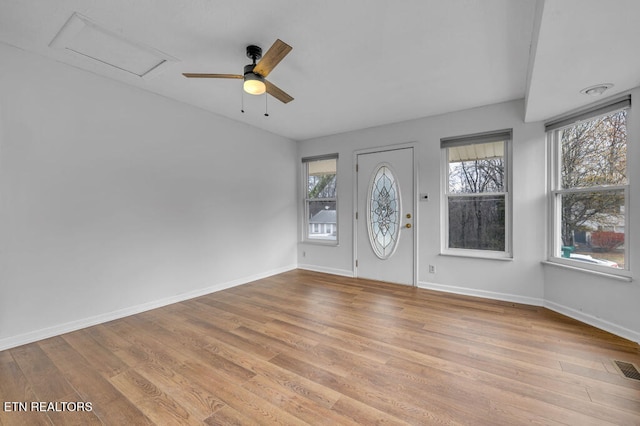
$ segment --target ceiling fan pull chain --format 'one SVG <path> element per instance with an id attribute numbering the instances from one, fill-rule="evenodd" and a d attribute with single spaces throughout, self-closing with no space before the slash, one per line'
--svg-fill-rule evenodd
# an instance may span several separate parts
<path id="1" fill-rule="evenodd" d="M 246 112 L 244 110 L 244 90 L 242 90 L 241 93 L 241 113 L 242 113 Z"/>
<path id="2" fill-rule="evenodd" d="M 264 94 L 265 98 L 265 112 L 264 116 L 268 117 L 269 116 L 268 111 L 268 98 L 267 93 Z"/>

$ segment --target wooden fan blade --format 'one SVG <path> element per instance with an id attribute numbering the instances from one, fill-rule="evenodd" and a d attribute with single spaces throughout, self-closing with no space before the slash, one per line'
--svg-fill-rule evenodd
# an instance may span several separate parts
<path id="1" fill-rule="evenodd" d="M 265 79 L 266 92 L 285 104 L 295 99 L 273 84 L 266 80 Z"/>
<path id="2" fill-rule="evenodd" d="M 183 77 L 184 76 L 188 78 L 218 78 L 237 79 L 241 79 L 245 78 L 241 75 L 233 74 L 218 74 L 196 73 L 183 73 Z"/>
<path id="3" fill-rule="evenodd" d="M 292 49 L 292 47 L 278 38 L 254 68 L 253 72 L 259 74 L 265 78 L 275 67 Z"/>

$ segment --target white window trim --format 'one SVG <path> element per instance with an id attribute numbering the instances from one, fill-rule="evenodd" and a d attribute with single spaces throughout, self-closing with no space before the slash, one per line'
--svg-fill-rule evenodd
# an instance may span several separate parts
<path id="1" fill-rule="evenodd" d="M 555 267 L 567 269 L 592 275 L 600 276 L 621 281 L 628 282 L 632 282 L 632 277 L 629 271 L 621 270 L 625 272 L 612 273 L 611 268 L 603 267 L 597 267 L 597 265 L 589 265 L 599 268 L 597 269 L 606 268 L 606 270 L 597 270 L 587 269 L 582 266 L 576 266 L 574 261 L 569 261 L 559 258 L 558 261 L 553 261 L 549 260 L 541 262 L 544 265 L 549 265 Z"/>
<path id="2" fill-rule="evenodd" d="M 442 226 L 441 233 L 441 248 L 440 255 L 486 259 L 503 260 L 513 260 L 512 225 L 513 221 L 512 214 L 512 155 L 513 133 L 512 129 L 501 130 L 441 139 L 441 222 Z M 448 203 L 449 197 L 462 196 L 471 196 L 480 196 L 505 195 L 505 250 L 501 251 L 455 248 L 448 248 L 449 236 L 449 226 Z M 465 194 L 448 194 L 449 170 L 448 146 L 463 145 L 496 141 L 495 135 L 505 135 L 509 133 L 509 137 L 505 139 L 505 150 L 504 154 L 505 162 L 505 175 L 506 179 L 505 186 L 506 191 L 500 192 Z"/>
<path id="3" fill-rule="evenodd" d="M 560 189 L 561 169 L 561 147 L 558 139 L 559 131 L 566 127 L 569 127 L 581 121 L 591 120 L 603 115 L 611 114 L 631 107 L 631 97 L 627 95 L 612 101 L 606 101 L 587 109 L 552 120 L 546 124 L 548 149 L 548 209 L 548 234 L 547 261 L 542 263 L 583 272 L 620 279 L 624 281 L 631 281 L 632 274 L 629 261 L 630 257 L 630 214 L 629 210 L 630 198 L 630 184 L 622 185 L 602 185 L 593 187 Z M 563 258 L 560 253 L 561 249 L 559 244 L 561 220 L 561 204 L 557 201 L 559 195 L 563 194 L 585 192 L 615 191 L 624 190 L 625 198 L 625 269 L 618 269 L 606 266 L 592 264 Z M 627 132 L 627 144 L 630 138 Z"/>
<path id="4" fill-rule="evenodd" d="M 306 244 L 313 244 L 325 246 L 338 246 L 340 237 L 339 232 L 338 201 L 338 185 L 337 181 L 338 177 L 339 155 L 336 153 L 302 158 L 301 161 L 302 168 L 301 173 L 302 177 L 301 180 L 302 184 L 301 197 L 303 201 L 303 216 L 301 234 L 301 241 Z M 336 159 L 336 198 L 307 198 L 308 170 L 307 163 L 319 160 L 328 160 L 331 159 Z M 309 201 L 327 201 L 336 203 L 336 222 L 335 226 L 336 232 L 336 239 L 332 240 L 316 238 L 309 238 L 309 222 L 308 218 L 309 214 Z M 317 229 L 320 228 L 319 223 Z"/>

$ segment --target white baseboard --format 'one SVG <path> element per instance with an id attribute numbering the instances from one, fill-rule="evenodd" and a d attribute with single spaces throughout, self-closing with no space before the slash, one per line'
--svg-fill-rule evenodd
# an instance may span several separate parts
<path id="1" fill-rule="evenodd" d="M 603 330 L 624 338 L 640 344 L 640 332 L 634 331 L 586 313 L 580 311 L 551 301 L 545 300 L 544 307 L 569 317 Z"/>
<path id="2" fill-rule="evenodd" d="M 420 282 L 417 287 L 433 290 L 457 294 L 479 297 L 510 302 L 544 307 L 600 329 L 640 344 L 640 333 L 574 309 L 543 299 L 534 298 L 509 294 L 452 286 L 424 282 Z"/>
<path id="3" fill-rule="evenodd" d="M 298 269 L 308 270 L 311 271 L 325 273 L 335 275 L 343 276 L 352 278 L 354 275 L 353 271 L 319 266 L 314 265 L 302 264 L 298 264 Z"/>
<path id="4" fill-rule="evenodd" d="M 125 308 L 110 312 L 33 331 L 18 335 L 0 339 L 0 351 L 30 343 L 95 325 L 165 306 L 237 286 L 292 270 L 296 268 L 296 264 L 284 267 L 222 283 L 185 293 Z"/>
<path id="5" fill-rule="evenodd" d="M 187 300 L 237 286 L 292 270 L 296 268 L 342 276 L 353 277 L 353 272 L 348 270 L 320 267 L 314 265 L 298 264 L 284 267 L 249 276 L 185 293 L 106 313 L 18 335 L 0 339 L 0 351 L 30 343 L 106 322 Z M 456 286 L 450 286 L 426 282 L 419 282 L 418 287 L 432 290 L 537 306 L 543 306 L 549 309 L 640 344 L 640 333 L 568 307 L 547 300 L 509 294 L 474 289 Z"/>
<path id="6" fill-rule="evenodd" d="M 420 288 L 445 292 L 464 295 L 491 299 L 535 306 L 543 306 L 544 300 L 539 298 L 535 298 L 504 293 L 488 291 L 456 286 L 452 286 L 419 281 L 418 286 Z"/>

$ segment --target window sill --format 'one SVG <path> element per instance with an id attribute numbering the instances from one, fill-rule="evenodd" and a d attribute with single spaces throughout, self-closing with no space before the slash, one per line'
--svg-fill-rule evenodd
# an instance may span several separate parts
<path id="1" fill-rule="evenodd" d="M 304 240 L 300 241 L 300 244 L 305 244 L 322 246 L 337 247 L 339 246 L 339 242 L 337 241 L 323 240 L 312 240 L 306 239 L 308 240 Z"/>
<path id="2" fill-rule="evenodd" d="M 513 257 L 509 256 L 508 254 L 502 253 L 485 253 L 481 251 L 471 250 L 469 251 L 465 250 L 463 251 L 445 251 L 440 253 L 439 256 L 456 257 L 469 258 L 490 260 L 505 261 L 513 261 Z"/>
<path id="3" fill-rule="evenodd" d="M 579 267 L 551 261 L 549 260 L 540 262 L 544 265 L 548 265 L 560 268 L 577 271 L 584 273 L 608 278 L 626 282 L 630 282 L 634 279 L 630 276 L 612 273 L 603 272 Z M 622 270 L 626 273 L 630 272 Z"/>

